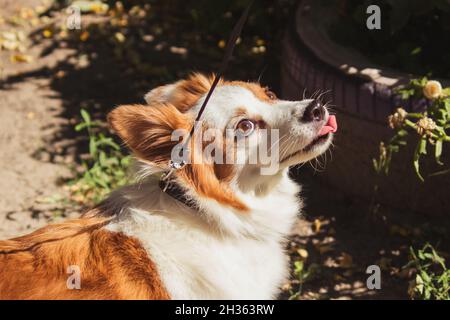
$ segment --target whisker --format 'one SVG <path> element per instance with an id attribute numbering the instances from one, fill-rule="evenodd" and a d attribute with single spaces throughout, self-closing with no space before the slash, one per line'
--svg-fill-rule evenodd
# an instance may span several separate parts
<path id="1" fill-rule="evenodd" d="M 321 100 L 324 95 L 333 92 L 330 90 L 326 90 L 321 93 L 320 94 L 317 98 L 317 100 Z"/>
<path id="2" fill-rule="evenodd" d="M 306 96 L 306 86 L 303 90 L 302 100 L 305 100 Z"/>

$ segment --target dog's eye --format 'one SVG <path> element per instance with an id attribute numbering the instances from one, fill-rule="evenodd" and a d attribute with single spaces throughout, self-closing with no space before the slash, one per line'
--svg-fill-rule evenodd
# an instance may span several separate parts
<path id="1" fill-rule="evenodd" d="M 270 100 L 276 100 L 277 98 L 276 94 L 273 92 L 269 90 L 266 90 L 266 94 Z"/>
<path id="2" fill-rule="evenodd" d="M 255 124 L 253 121 L 246 119 L 242 120 L 237 124 L 236 130 L 239 136 L 248 136 L 253 132 L 255 128 Z"/>

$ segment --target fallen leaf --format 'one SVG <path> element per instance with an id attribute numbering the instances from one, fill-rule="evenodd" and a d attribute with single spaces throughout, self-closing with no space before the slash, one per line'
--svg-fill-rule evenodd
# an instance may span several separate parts
<path id="1" fill-rule="evenodd" d="M 117 32 L 114 36 L 116 40 L 120 43 L 123 43 L 126 39 L 126 37 L 122 34 L 123 33 Z"/>
<path id="2" fill-rule="evenodd" d="M 55 74 L 56 79 L 57 78 L 60 79 L 64 77 L 66 73 L 64 72 L 66 71 L 60 70 Z"/>
<path id="3" fill-rule="evenodd" d="M 297 252 L 301 258 L 306 259 L 308 256 L 308 251 L 304 249 L 298 249 Z"/>
<path id="4" fill-rule="evenodd" d="M 84 42 L 85 41 L 88 39 L 90 35 L 88 31 L 83 31 L 80 35 L 80 40 Z"/>
<path id="5" fill-rule="evenodd" d="M 104 3 L 100 1 L 88 1 L 84 0 L 86 1 L 74 1 L 71 5 L 76 6 L 81 9 L 80 10 L 81 12 L 86 13 L 92 12 L 95 13 L 106 13 L 109 8 L 108 4 Z"/>
<path id="6" fill-rule="evenodd" d="M 52 37 L 53 33 L 51 30 L 47 29 L 45 29 L 42 34 L 44 34 L 42 35 L 46 38 L 48 38 Z"/>
<path id="7" fill-rule="evenodd" d="M 28 63 L 33 61 L 33 57 L 29 55 L 21 54 L 15 54 L 10 57 L 11 62 L 16 63 Z"/>
<path id="8" fill-rule="evenodd" d="M 322 223 L 319 219 L 315 219 L 313 223 L 314 227 L 314 232 L 317 233 L 320 231 L 322 224 Z"/>

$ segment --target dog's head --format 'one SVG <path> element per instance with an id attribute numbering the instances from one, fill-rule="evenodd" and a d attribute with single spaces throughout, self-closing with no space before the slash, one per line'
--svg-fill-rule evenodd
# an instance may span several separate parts
<path id="1" fill-rule="evenodd" d="M 144 97 L 148 105 L 131 105 L 119 106 L 108 115 L 108 120 L 114 129 L 140 160 L 161 170 L 167 170 L 177 146 L 184 141 L 194 125 L 196 129 L 188 145 L 188 152 L 182 153 L 187 164 L 181 169 L 176 171 L 177 178 L 187 187 L 194 190 L 201 197 L 207 197 L 240 210 L 246 210 L 247 206 L 238 199 L 234 191 L 236 187 L 245 192 L 255 192 L 262 189 L 262 185 L 290 166 L 313 159 L 327 150 L 331 143 L 333 134 L 336 130 L 335 117 L 330 115 L 325 106 L 317 99 L 309 99 L 298 101 L 287 101 L 278 99 L 274 93 L 256 83 L 234 81 L 230 82 L 221 80 L 213 93 L 199 123 L 194 123 L 195 118 L 211 86 L 213 77 L 207 77 L 200 74 L 194 74 L 187 79 L 153 89 Z"/>

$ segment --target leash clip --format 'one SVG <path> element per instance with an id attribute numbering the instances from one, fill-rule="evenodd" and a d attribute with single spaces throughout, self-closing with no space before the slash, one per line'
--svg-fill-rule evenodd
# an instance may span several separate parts
<path id="1" fill-rule="evenodd" d="M 160 185 L 162 185 L 162 188 L 163 192 L 166 192 L 170 184 L 169 179 L 173 173 L 177 170 L 181 169 L 187 164 L 182 160 L 179 162 L 175 162 L 177 161 L 170 160 L 169 163 L 170 170 L 167 173 L 163 173 L 160 179 Z"/>

